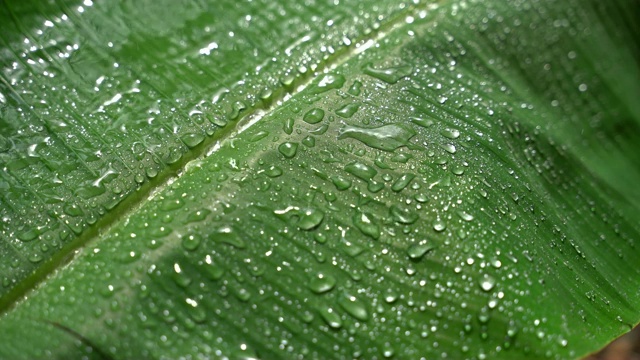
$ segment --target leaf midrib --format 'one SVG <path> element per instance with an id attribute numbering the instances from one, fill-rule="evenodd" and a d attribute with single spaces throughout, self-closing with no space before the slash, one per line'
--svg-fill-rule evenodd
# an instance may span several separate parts
<path id="1" fill-rule="evenodd" d="M 187 151 L 179 161 L 168 165 L 155 177 L 138 188 L 74 239 L 49 258 L 33 272 L 16 285 L 0 299 L 0 315 L 5 314 L 22 300 L 26 299 L 29 291 L 35 288 L 60 269 L 71 263 L 77 254 L 120 221 L 134 214 L 151 198 L 183 175 L 190 162 L 214 155 L 220 143 L 231 138 L 247 129 L 275 110 L 282 107 L 292 97 L 306 88 L 321 74 L 335 69 L 399 29 L 409 16 L 417 16 L 420 11 L 429 10 L 434 6 L 441 6 L 447 0 L 437 0 L 430 3 L 412 4 L 380 23 L 374 23 L 372 31 L 352 41 L 352 46 L 341 48 L 319 63 L 315 71 L 297 75 L 290 86 L 282 85 L 273 92 L 270 97 L 259 102 L 243 111 L 237 120 L 217 129 L 214 134 L 206 138 L 203 142 Z"/>

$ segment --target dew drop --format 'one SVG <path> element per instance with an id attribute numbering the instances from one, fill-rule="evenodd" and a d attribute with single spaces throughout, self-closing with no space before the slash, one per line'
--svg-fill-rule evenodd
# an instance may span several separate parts
<path id="1" fill-rule="evenodd" d="M 416 134 L 414 130 L 402 124 L 391 124 L 373 128 L 362 128 L 360 127 L 347 125 L 340 129 L 340 133 L 337 139 L 352 138 L 361 142 L 370 147 L 386 151 L 392 151 L 400 147 L 407 146 L 410 139 Z"/>
<path id="2" fill-rule="evenodd" d="M 313 86 L 309 89 L 310 93 L 315 94 L 319 94 L 328 91 L 332 89 L 337 89 L 341 88 L 344 84 L 346 80 L 344 76 L 340 75 L 332 74 L 324 74 L 320 79 L 317 85 Z"/>
<path id="3" fill-rule="evenodd" d="M 202 241 L 202 237 L 200 235 L 196 234 L 191 234 L 187 235 L 182 236 L 182 245 L 185 250 L 192 251 L 196 250 L 199 246 Z"/>
<path id="4" fill-rule="evenodd" d="M 182 136 L 181 139 L 187 147 L 192 148 L 198 145 L 204 141 L 205 137 L 205 135 L 200 133 L 189 133 Z"/>
<path id="5" fill-rule="evenodd" d="M 321 223 L 324 218 L 325 214 L 321 211 L 317 209 L 313 208 L 302 209 L 300 213 L 300 218 L 297 224 L 301 229 L 306 230 L 311 230 L 317 227 Z"/>
<path id="6" fill-rule="evenodd" d="M 323 308 L 319 310 L 319 312 L 324 321 L 331 327 L 335 329 L 338 329 L 342 327 L 342 320 L 338 313 L 332 308 Z"/>
<path id="7" fill-rule="evenodd" d="M 401 79 L 405 77 L 410 75 L 413 71 L 413 67 L 409 65 L 403 65 L 378 69 L 373 67 L 371 64 L 367 64 L 363 69 L 364 73 L 371 76 L 390 84 L 395 84 Z"/>
<path id="8" fill-rule="evenodd" d="M 308 111 L 304 114 L 303 119 L 306 122 L 310 124 L 314 124 L 318 123 L 323 120 L 325 114 L 323 110 L 318 108 L 315 108 Z"/>
<path id="9" fill-rule="evenodd" d="M 281 176 L 283 174 L 283 170 L 280 167 L 273 165 L 269 167 L 263 172 L 269 177 L 274 178 Z"/>
<path id="10" fill-rule="evenodd" d="M 336 284 L 336 280 L 333 276 L 321 273 L 320 273 L 312 279 L 309 284 L 309 288 L 315 293 L 320 294 L 325 293 L 333 289 Z"/>
<path id="11" fill-rule="evenodd" d="M 348 189 L 352 186 L 352 181 L 343 177 L 339 176 L 334 176 L 330 178 L 332 179 L 331 180 L 334 185 L 339 191 L 343 191 Z"/>
<path id="12" fill-rule="evenodd" d="M 446 228 L 446 226 L 444 222 L 440 220 L 436 220 L 433 224 L 433 229 L 438 232 L 441 232 L 445 230 Z"/>
<path id="13" fill-rule="evenodd" d="M 293 142 L 286 142 L 279 145 L 278 149 L 281 154 L 287 158 L 292 158 L 296 155 L 298 147 L 298 144 Z"/>
<path id="14" fill-rule="evenodd" d="M 408 186 L 415 177 L 415 175 L 410 173 L 407 173 L 398 178 L 391 188 L 394 192 L 399 192 L 401 191 Z"/>
<path id="15" fill-rule="evenodd" d="M 338 303 L 348 314 L 357 319 L 363 321 L 367 321 L 369 317 L 367 309 L 364 303 L 356 298 L 355 296 L 348 294 L 344 294 L 339 298 Z"/>
<path id="16" fill-rule="evenodd" d="M 378 239 L 380 236 L 380 229 L 378 225 L 374 223 L 374 219 L 372 215 L 368 213 L 358 213 L 353 216 L 353 220 L 354 226 L 360 230 L 363 234 L 368 236 L 374 239 Z"/>
<path id="17" fill-rule="evenodd" d="M 488 292 L 488 291 L 492 290 L 496 283 L 495 279 L 494 278 L 490 276 L 485 274 L 481 280 L 480 281 L 480 285 L 481 289 Z"/>
<path id="18" fill-rule="evenodd" d="M 357 112 L 359 108 L 359 104 L 348 104 L 337 110 L 336 111 L 335 113 L 340 116 L 344 118 L 350 118 Z"/>
<path id="19" fill-rule="evenodd" d="M 456 139 L 460 136 L 460 132 L 456 129 L 450 129 L 449 128 L 442 130 L 441 133 L 444 137 L 451 139 Z"/>
<path id="20" fill-rule="evenodd" d="M 407 250 L 407 254 L 411 260 L 418 260 L 420 259 L 426 254 L 434 249 L 434 245 L 427 243 L 427 241 L 422 241 L 422 242 L 415 244 L 411 245 Z"/>

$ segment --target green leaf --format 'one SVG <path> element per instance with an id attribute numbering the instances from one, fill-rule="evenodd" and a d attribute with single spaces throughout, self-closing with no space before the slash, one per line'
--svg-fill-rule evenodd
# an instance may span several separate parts
<path id="1" fill-rule="evenodd" d="M 436 4 L 370 1 L 352 3 L 311 1 L 304 4 L 216 1 L 5 2 L 0 5 L 3 28 L 0 56 L 0 197 L 3 292 L 0 334 L 12 344 L 0 348 L 2 358 L 172 358 L 191 357 L 214 358 L 575 358 L 593 352 L 640 321 L 640 254 L 636 248 L 640 232 L 640 158 L 640 80 L 639 7 L 636 1 L 446 1 Z"/>

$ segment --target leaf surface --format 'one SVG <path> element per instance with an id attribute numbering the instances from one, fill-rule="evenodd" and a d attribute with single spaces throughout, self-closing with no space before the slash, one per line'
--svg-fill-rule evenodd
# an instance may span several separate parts
<path id="1" fill-rule="evenodd" d="M 420 358 L 575 358 L 595 350 L 639 321 L 639 277 L 638 158 L 640 126 L 638 28 L 633 20 L 639 9 L 635 1 L 589 2 L 544 0 L 537 2 L 444 2 L 440 4 L 332 5 L 321 2 L 281 7 L 268 3 L 147 6 L 122 2 L 97 3 L 83 10 L 59 2 L 50 13 L 43 4 L 36 15 L 19 13 L 11 2 L 4 5 L 20 34 L 62 7 L 69 10 L 60 37 L 90 39 L 66 59 L 43 50 L 47 75 L 36 71 L 36 60 L 9 67 L 21 36 L 3 35 L 3 127 L 10 129 L 3 166 L 5 252 L 21 261 L 2 260 L 8 288 L 21 284 L 4 297 L 6 311 L 0 322 L 0 334 L 44 334 L 41 346 L 25 341 L 0 350 L 6 358 L 63 357 L 76 353 L 115 358 L 241 357 L 246 358 Z M 95 175 L 114 167 L 115 158 L 130 172 L 118 171 L 99 194 L 94 195 Z M 30 129 L 58 156 L 39 154 Z M 51 261 L 29 265 L 29 255 L 43 252 Z M 49 276 L 17 303 L 14 298 L 45 275 Z M 75 163 L 64 175 L 48 160 Z M 72 247 L 80 250 L 63 268 L 59 266 Z M 138 143 L 146 144 L 139 159 L 131 149 Z M 157 10 L 139 24 L 130 20 Z M 94 90 L 108 79 L 114 85 Z M 45 85 L 70 90 L 57 93 Z M 179 155 L 173 162 L 172 140 Z M 155 147 L 141 141 L 154 137 Z"/>

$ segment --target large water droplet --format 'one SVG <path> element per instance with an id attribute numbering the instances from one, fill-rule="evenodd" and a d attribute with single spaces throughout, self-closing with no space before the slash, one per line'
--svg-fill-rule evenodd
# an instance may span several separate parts
<path id="1" fill-rule="evenodd" d="M 183 248 L 189 251 L 193 251 L 196 250 L 202 241 L 202 237 L 198 234 L 190 234 L 188 235 L 184 235 L 182 238 L 182 244 Z"/>
<path id="2" fill-rule="evenodd" d="M 336 284 L 336 280 L 333 276 L 321 273 L 320 273 L 311 280 L 309 284 L 309 288 L 314 292 L 318 294 L 324 293 L 329 291 L 333 289 Z"/>
<path id="3" fill-rule="evenodd" d="M 411 259 L 416 260 L 420 259 L 421 258 L 427 253 L 434 249 L 433 245 L 424 240 L 416 244 L 411 245 L 407 250 L 407 254 Z"/>
<path id="4" fill-rule="evenodd" d="M 327 91 L 333 89 L 338 89 L 343 86 L 345 81 L 345 77 L 341 75 L 331 74 L 324 74 L 320 79 L 317 85 L 313 86 L 309 89 L 310 93 L 315 94 L 319 94 Z"/>
<path id="5" fill-rule="evenodd" d="M 325 214 L 321 211 L 317 209 L 313 208 L 306 208 L 301 210 L 300 215 L 300 219 L 297 224 L 301 229 L 306 230 L 310 230 L 315 228 L 321 223 L 324 218 Z"/>
<path id="6" fill-rule="evenodd" d="M 344 118 L 349 118 L 353 116 L 358 110 L 359 108 L 359 104 L 348 104 L 337 110 L 336 111 L 335 113 L 340 116 Z"/>
<path id="7" fill-rule="evenodd" d="M 492 290 L 496 283 L 495 279 L 494 278 L 490 276 L 485 274 L 480 281 L 480 286 L 482 290 L 487 291 L 488 291 Z"/>
<path id="8" fill-rule="evenodd" d="M 314 108 L 306 112 L 303 118 L 304 121 L 310 124 L 315 124 L 321 122 L 324 117 L 324 112 L 323 110 L 318 108 Z"/>
<path id="9" fill-rule="evenodd" d="M 280 144 L 278 148 L 279 152 L 284 156 L 287 158 L 292 158 L 296 155 L 298 147 L 298 144 L 294 142 L 285 142 L 281 144 Z"/>
<path id="10" fill-rule="evenodd" d="M 404 174 L 399 178 L 396 181 L 392 186 L 392 190 L 395 192 L 399 192 L 406 188 L 415 177 L 415 175 L 410 173 L 406 173 L 408 174 Z"/>
<path id="11" fill-rule="evenodd" d="M 363 321 L 367 321 L 369 316 L 365 303 L 359 300 L 354 296 L 350 294 L 344 294 L 339 298 L 338 303 L 348 314 L 357 319 Z"/>
<path id="12" fill-rule="evenodd" d="M 380 236 L 380 229 L 378 225 L 374 222 L 374 218 L 371 214 L 362 212 L 363 213 L 358 213 L 353 216 L 353 222 L 356 228 L 358 228 L 363 234 L 368 236 L 374 239 L 378 239 Z"/>
<path id="13" fill-rule="evenodd" d="M 335 329 L 341 328 L 342 326 L 342 320 L 339 314 L 332 308 L 323 308 L 319 310 L 319 312 L 324 321 L 331 327 Z"/>
<path id="14" fill-rule="evenodd" d="M 411 75 L 413 71 L 413 67 L 409 65 L 403 65 L 397 66 L 378 69 L 373 67 L 371 64 L 367 64 L 362 71 L 366 74 L 379 79 L 390 84 L 394 84 L 404 77 Z"/>
<path id="15" fill-rule="evenodd" d="M 358 162 L 354 162 L 345 166 L 344 170 L 365 181 L 369 181 L 377 174 L 377 170 L 372 167 L 362 163 Z"/>
<path id="16" fill-rule="evenodd" d="M 363 128 L 349 125 L 345 126 L 340 130 L 339 139 L 348 138 L 352 138 L 361 142 L 370 147 L 386 151 L 392 151 L 400 147 L 408 145 L 408 141 L 415 135 L 415 130 L 400 124 L 390 124 L 374 128 Z"/>

